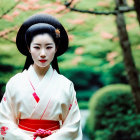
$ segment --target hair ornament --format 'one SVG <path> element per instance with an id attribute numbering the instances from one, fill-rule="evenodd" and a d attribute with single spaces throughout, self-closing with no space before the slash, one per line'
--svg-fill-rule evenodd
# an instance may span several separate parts
<path id="1" fill-rule="evenodd" d="M 59 29 L 55 29 L 56 37 L 56 38 L 60 38 L 60 30 Z"/>

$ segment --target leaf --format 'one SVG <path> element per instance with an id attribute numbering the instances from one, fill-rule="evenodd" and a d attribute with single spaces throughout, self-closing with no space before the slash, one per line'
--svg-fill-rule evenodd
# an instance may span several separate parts
<path id="1" fill-rule="evenodd" d="M 102 38 L 107 39 L 112 39 L 113 37 L 114 36 L 110 33 L 106 32 L 102 32 L 101 34 Z"/>
<path id="2" fill-rule="evenodd" d="M 80 55 L 81 55 L 85 52 L 84 51 L 83 47 L 79 47 L 75 50 L 75 54 Z"/>
<path id="3" fill-rule="evenodd" d="M 97 5 L 102 7 L 106 7 L 106 8 L 110 7 L 110 4 L 105 1 L 104 2 L 102 1 L 100 2 L 98 2 Z"/>
<path id="4" fill-rule="evenodd" d="M 118 54 L 117 52 L 112 52 L 107 54 L 107 59 L 110 63 L 110 65 L 114 65 L 115 63 L 114 58 L 119 55 Z"/>
<path id="5" fill-rule="evenodd" d="M 20 12 L 16 10 L 12 13 L 12 17 L 17 17 L 20 13 Z"/>
<path id="6" fill-rule="evenodd" d="M 68 19 L 68 22 L 72 24 L 84 24 L 84 20 L 82 19 L 76 19 L 74 20 Z"/>
<path id="7" fill-rule="evenodd" d="M 78 65 L 79 62 L 81 62 L 82 58 L 81 56 L 79 56 L 75 57 L 72 61 L 73 66 L 74 65 Z"/>
<path id="8" fill-rule="evenodd" d="M 136 13 L 130 13 L 129 12 L 128 17 L 132 18 L 136 18 Z"/>
<path id="9" fill-rule="evenodd" d="M 139 46 L 138 44 L 137 49 L 140 49 L 140 45 Z"/>
<path id="10" fill-rule="evenodd" d="M 67 8 L 63 5 L 62 5 L 60 6 L 57 8 L 56 8 L 55 12 L 57 13 L 64 10 L 65 9 Z"/>
<path id="11" fill-rule="evenodd" d="M 73 41 L 74 39 L 74 35 L 69 35 L 71 34 L 68 35 L 69 41 Z"/>
<path id="12" fill-rule="evenodd" d="M 128 24 L 127 23 L 126 28 L 128 31 L 133 29 L 138 26 L 136 25 L 138 24 L 134 23 L 132 24 Z"/>
<path id="13" fill-rule="evenodd" d="M 15 7 L 21 10 L 24 11 L 25 11 L 29 10 L 28 6 L 20 4 Z"/>
<path id="14" fill-rule="evenodd" d="M 39 0 L 21 0 L 24 2 L 30 5 L 37 3 Z"/>
<path id="15" fill-rule="evenodd" d="M 38 4 L 34 4 L 36 5 L 30 5 L 27 7 L 31 10 L 37 10 L 42 8 L 43 7 Z"/>
<path id="16" fill-rule="evenodd" d="M 55 10 L 50 8 L 45 9 L 47 10 L 42 11 L 42 13 L 51 14 L 55 13 Z"/>
<path id="17" fill-rule="evenodd" d="M 7 14 L 3 16 L 3 19 L 5 19 L 9 21 L 13 21 L 13 17 Z"/>

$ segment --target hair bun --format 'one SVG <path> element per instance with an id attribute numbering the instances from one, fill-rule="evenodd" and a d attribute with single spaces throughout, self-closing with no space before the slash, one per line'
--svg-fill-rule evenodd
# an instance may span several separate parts
<path id="1" fill-rule="evenodd" d="M 44 23 L 52 25 L 55 29 L 54 33 L 57 39 L 58 37 L 59 39 L 59 46 L 56 53 L 56 56 L 59 56 L 66 52 L 66 51 L 68 48 L 69 41 L 67 33 L 65 29 L 61 23 L 54 17 L 50 15 L 46 14 L 36 14 L 30 17 L 26 20 L 24 22 L 19 29 L 18 34 L 17 32 L 16 43 L 18 49 L 22 54 L 26 56 L 30 55 L 28 50 L 25 38 L 26 31 L 33 25 L 36 24 Z M 60 36 L 60 32 L 61 30 L 61 34 Z"/>

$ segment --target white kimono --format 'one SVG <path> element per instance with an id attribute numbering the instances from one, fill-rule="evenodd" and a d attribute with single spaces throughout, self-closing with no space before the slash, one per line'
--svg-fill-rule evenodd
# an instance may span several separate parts
<path id="1" fill-rule="evenodd" d="M 63 76 L 57 73 L 55 69 L 54 71 L 51 65 L 49 69 L 42 80 L 40 81 L 32 65 L 31 65 L 28 70 L 25 70 L 21 73 L 17 74 L 9 80 L 6 86 L 6 90 L 0 105 L 0 140 L 33 140 L 33 132 L 28 131 L 18 128 L 18 119 L 34 119 L 51 120 L 55 120 L 61 122 L 60 129 L 56 130 L 56 132 L 51 135 L 47 137 L 43 138 L 43 140 L 82 140 L 82 133 L 80 123 L 80 113 L 79 108 L 77 104 L 76 95 L 72 82 Z M 38 103 L 33 96 L 34 91 L 40 99 Z M 41 139 L 39 136 L 36 140 Z"/>

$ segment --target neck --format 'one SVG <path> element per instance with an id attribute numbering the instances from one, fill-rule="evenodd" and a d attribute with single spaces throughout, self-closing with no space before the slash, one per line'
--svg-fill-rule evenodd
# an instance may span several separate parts
<path id="1" fill-rule="evenodd" d="M 33 64 L 33 68 L 34 68 L 36 72 L 39 77 L 43 77 L 46 73 L 50 67 L 50 65 L 49 65 L 46 67 L 38 67 L 38 66 Z"/>

